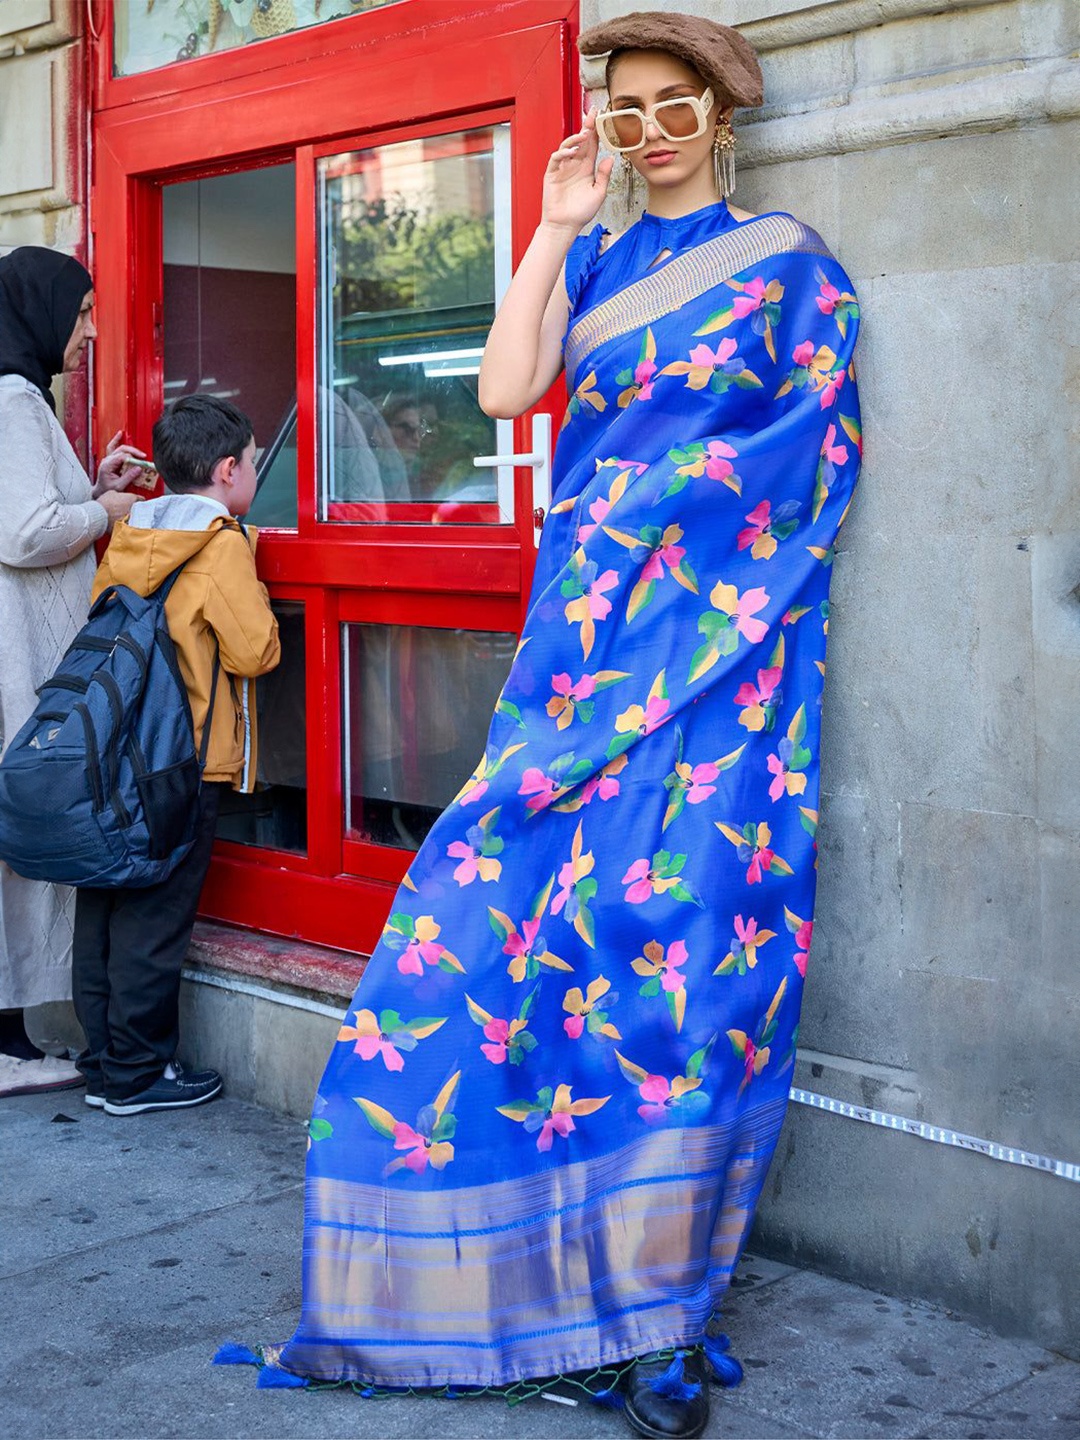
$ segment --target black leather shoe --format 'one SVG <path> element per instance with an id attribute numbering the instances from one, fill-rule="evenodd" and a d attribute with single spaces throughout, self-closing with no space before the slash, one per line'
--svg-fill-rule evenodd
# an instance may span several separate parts
<path id="1" fill-rule="evenodd" d="M 634 1433 L 658 1440 L 692 1440 L 702 1434 L 709 1418 L 709 1390 L 701 1353 L 682 1355 L 682 1373 L 680 1378 L 677 1362 L 646 1358 L 637 1360 L 625 1382 L 625 1414 Z M 653 1388 L 649 1381 L 662 1381 L 660 1392 Z"/>

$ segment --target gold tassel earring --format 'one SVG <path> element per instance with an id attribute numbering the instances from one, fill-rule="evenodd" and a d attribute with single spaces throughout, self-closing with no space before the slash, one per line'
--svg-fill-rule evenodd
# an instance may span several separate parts
<path id="1" fill-rule="evenodd" d="M 617 185 L 623 192 L 622 196 L 626 219 L 631 223 L 636 217 L 636 212 L 638 208 L 639 188 L 640 178 L 637 171 L 625 155 L 621 155 L 619 160 Z"/>
<path id="2" fill-rule="evenodd" d="M 714 176 L 718 195 L 725 199 L 734 195 L 736 186 L 734 153 L 736 145 L 736 139 L 730 120 L 723 118 L 717 124 L 713 145 Z"/>

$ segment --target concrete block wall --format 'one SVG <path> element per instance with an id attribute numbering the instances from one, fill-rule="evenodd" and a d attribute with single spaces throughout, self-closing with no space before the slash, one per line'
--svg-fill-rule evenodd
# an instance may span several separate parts
<path id="1" fill-rule="evenodd" d="M 865 309 L 858 365 L 867 443 L 862 484 L 836 559 L 825 743 L 819 902 L 796 1085 L 1073 1162 L 1080 1161 L 1080 936 L 1077 895 L 1080 879 L 1080 464 L 1077 457 L 1080 192 L 1080 6 L 1051 0 L 933 1 L 651 0 L 650 8 L 692 11 L 740 26 L 762 56 L 767 105 L 737 118 L 740 205 L 752 211 L 787 209 L 819 228 L 852 275 Z M 793 1105 L 760 1211 L 755 1247 L 902 1295 L 925 1296 L 1076 1357 L 1080 1354 L 1078 1187 L 1071 1182 Z M 639 0 L 583 0 L 582 26 L 637 8 Z"/>

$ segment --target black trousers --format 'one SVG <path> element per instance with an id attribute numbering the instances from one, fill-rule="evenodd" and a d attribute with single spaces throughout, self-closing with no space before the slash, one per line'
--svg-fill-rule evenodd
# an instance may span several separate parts
<path id="1" fill-rule="evenodd" d="M 73 949 L 73 994 L 75 1009 L 86 1036 L 87 1048 L 76 1061 L 91 1091 L 115 1102 L 138 1094 L 159 1078 L 177 1051 L 181 971 L 193 931 L 199 899 L 209 864 L 223 784 L 204 782 L 200 794 L 200 809 L 194 846 L 164 883 L 144 888 L 118 889 L 80 888 L 77 893 Z"/>

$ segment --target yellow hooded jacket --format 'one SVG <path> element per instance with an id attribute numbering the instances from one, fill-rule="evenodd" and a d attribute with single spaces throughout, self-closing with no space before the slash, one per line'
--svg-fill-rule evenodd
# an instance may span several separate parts
<path id="1" fill-rule="evenodd" d="M 277 666 L 280 656 L 278 629 L 264 585 L 257 579 L 254 558 L 256 531 L 244 531 L 223 505 L 208 497 L 191 494 L 169 494 L 135 505 L 128 518 L 118 521 L 94 581 L 92 599 L 111 583 L 123 584 L 143 596 L 153 593 L 179 565 L 185 565 L 166 601 L 165 613 L 192 709 L 196 749 L 201 745 L 216 655 L 220 652 L 221 665 L 203 779 L 231 783 L 236 789 L 251 791 L 256 773 L 255 703 L 247 682 Z"/>

